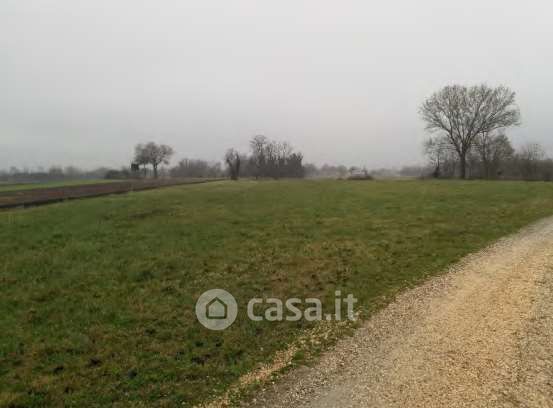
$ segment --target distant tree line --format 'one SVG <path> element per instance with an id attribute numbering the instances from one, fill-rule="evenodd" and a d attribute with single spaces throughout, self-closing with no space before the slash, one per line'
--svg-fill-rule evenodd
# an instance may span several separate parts
<path id="1" fill-rule="evenodd" d="M 348 167 L 341 165 L 335 165 L 323 164 L 321 167 L 314 164 L 305 164 L 305 177 L 309 178 L 334 179 L 368 180 L 378 177 L 384 178 L 396 176 L 392 170 L 384 169 L 369 170 L 365 167 L 352 166 Z"/>
<path id="2" fill-rule="evenodd" d="M 413 177 L 507 179 L 538 180 L 553 180 L 553 160 L 547 158 L 544 149 L 538 144 L 527 144 L 515 150 L 505 132 L 509 127 L 520 125 L 520 113 L 515 101 L 515 93 L 505 86 L 494 88 L 483 85 L 468 87 L 459 85 L 447 86 L 430 96 L 422 105 L 419 112 L 426 125 L 426 129 L 434 134 L 424 142 L 424 152 L 429 161 L 427 166 L 406 166 L 401 169 L 378 169 L 369 171 L 365 168 L 325 164 L 321 166 L 303 163 L 304 156 L 287 142 L 270 139 L 263 135 L 255 135 L 249 142 L 249 152 L 243 153 L 234 148 L 226 151 L 222 163 L 184 157 L 174 167 L 167 167 L 175 153 L 171 146 L 149 142 L 136 145 L 131 166 L 119 169 L 99 168 L 92 171 L 85 171 L 72 166 L 64 167 L 54 166 L 46 170 L 39 168 L 35 170 L 11 168 L 7 171 L 0 171 L 0 182 L 40 182 L 100 178 L 119 179 L 152 177 L 199 178 L 216 178 L 229 177 L 234 180 L 241 177 L 278 179 L 283 178 L 330 178 L 363 180 L 375 178 Z"/>
<path id="3" fill-rule="evenodd" d="M 252 138 L 250 142 L 250 155 L 247 159 L 246 171 L 252 176 L 256 178 L 264 177 L 277 179 L 282 177 L 291 178 L 304 178 L 305 170 L 302 163 L 303 159 L 303 153 L 294 151 L 290 143 L 271 140 L 262 135 L 257 135 Z"/>
<path id="4" fill-rule="evenodd" d="M 305 170 L 305 177 L 310 178 L 331 178 L 340 179 L 345 178 L 349 175 L 350 171 L 347 166 L 341 165 L 335 165 L 323 164 L 322 166 L 318 166 L 314 164 L 310 163 L 304 166 Z"/>
<path id="5" fill-rule="evenodd" d="M 0 182 L 19 183 L 31 183 L 54 182 L 69 180 L 76 180 L 81 179 L 85 180 L 105 178 L 110 169 L 105 167 L 101 167 L 93 170 L 83 170 L 73 166 L 68 166 L 64 167 L 58 166 L 53 166 L 47 169 L 40 167 L 32 169 L 30 168 L 22 168 L 12 167 L 7 170 L 0 170 Z"/>
<path id="6" fill-rule="evenodd" d="M 229 149 L 225 155 L 224 159 L 227 170 L 230 177 L 235 180 L 240 177 L 265 178 L 279 179 L 280 178 L 304 178 L 306 169 L 303 164 L 303 154 L 296 150 L 288 143 L 269 139 L 262 135 L 256 135 L 250 141 L 249 145 L 250 149 L 249 153 L 245 154 L 241 153 L 235 149 Z"/>
<path id="7" fill-rule="evenodd" d="M 465 177 L 475 179 L 496 179 L 541 180 L 548 181 L 553 180 L 553 160 L 547 157 L 544 148 L 536 143 L 527 143 L 514 150 L 509 139 L 504 133 L 499 132 L 494 134 L 481 134 L 467 152 Z M 426 170 L 426 175 L 438 178 L 454 178 L 460 175 L 460 164 L 458 156 L 442 138 L 436 137 L 427 140 L 424 145 L 424 150 L 429 162 L 429 166 Z"/>
<path id="8" fill-rule="evenodd" d="M 199 159 L 191 159 L 185 158 L 180 160 L 177 165 L 169 169 L 169 174 L 171 177 L 182 178 L 219 178 L 225 176 L 225 171 L 220 162 L 212 163 Z"/>
<path id="9" fill-rule="evenodd" d="M 224 162 L 209 162 L 205 160 L 186 158 L 180 160 L 176 166 L 168 168 L 162 166 L 168 164 L 170 159 L 174 154 L 174 150 L 169 146 L 152 142 L 136 145 L 133 161 L 131 165 L 129 177 L 153 177 L 210 178 L 229 177 L 234 180 L 240 177 L 263 178 L 300 178 L 305 176 L 305 170 L 303 163 L 303 153 L 294 150 L 290 143 L 271 140 L 260 134 L 252 138 L 249 144 L 251 150 L 247 153 L 242 153 L 235 149 L 228 149 L 223 158 Z M 125 177 L 120 171 L 117 175 Z"/>

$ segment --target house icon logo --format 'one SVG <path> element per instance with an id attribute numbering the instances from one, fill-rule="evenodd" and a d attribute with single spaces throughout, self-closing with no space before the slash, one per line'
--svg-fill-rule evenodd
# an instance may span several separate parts
<path id="1" fill-rule="evenodd" d="M 237 316 L 237 304 L 235 298 L 227 291 L 220 289 L 213 289 L 205 292 L 198 298 L 195 309 L 198 320 L 203 326 L 211 330 L 223 330 L 230 326 L 235 320 Z"/>
<path id="2" fill-rule="evenodd" d="M 217 297 L 212 300 L 206 305 L 206 317 L 209 319 L 226 319 L 228 316 L 228 308 L 227 304 Z"/>

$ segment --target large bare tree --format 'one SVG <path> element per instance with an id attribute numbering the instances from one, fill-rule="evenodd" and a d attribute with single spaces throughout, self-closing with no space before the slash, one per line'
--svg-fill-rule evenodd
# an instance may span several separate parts
<path id="1" fill-rule="evenodd" d="M 435 93 L 424 102 L 420 109 L 420 115 L 426 123 L 426 129 L 431 132 L 439 132 L 445 135 L 446 139 L 459 157 L 461 179 L 466 177 L 466 165 L 467 155 L 474 143 L 477 136 L 483 133 L 490 133 L 496 130 L 520 124 L 520 112 L 515 102 L 516 93 L 504 86 L 493 88 L 483 84 L 469 87 L 458 85 L 447 86 Z"/>

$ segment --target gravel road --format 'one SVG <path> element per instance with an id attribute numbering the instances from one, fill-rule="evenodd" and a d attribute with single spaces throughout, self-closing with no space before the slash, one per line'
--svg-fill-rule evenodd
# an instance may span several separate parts
<path id="1" fill-rule="evenodd" d="M 317 365 L 294 370 L 273 386 L 260 393 L 251 405 L 267 407 L 545 407 L 553 407 L 553 218 L 547 218 L 464 259 L 449 272 L 401 295 L 394 302 L 373 317 L 351 337 L 343 340 L 323 356 Z"/>

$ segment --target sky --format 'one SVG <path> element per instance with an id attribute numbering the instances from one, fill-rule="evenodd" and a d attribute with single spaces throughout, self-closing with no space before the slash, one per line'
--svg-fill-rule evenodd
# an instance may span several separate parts
<path id="1" fill-rule="evenodd" d="M 508 132 L 515 145 L 538 141 L 553 155 L 553 140 L 550 128 L 553 73 L 553 3 L 546 1 L 497 1 L 389 0 L 385 2 L 305 0 L 177 0 L 43 0 L 1 0 L 0 5 L 0 168 L 72 165 L 88 168 L 129 164 L 135 144 L 150 141 L 172 145 L 176 152 L 174 162 L 184 157 L 219 161 L 230 146 L 246 151 L 249 139 L 256 134 L 287 141 L 304 153 L 306 162 L 354 165 L 376 168 L 422 163 L 421 143 L 427 136 L 417 110 L 425 98 L 445 85 L 486 83 L 491 86 L 503 84 L 516 91 L 523 125 Z"/>

